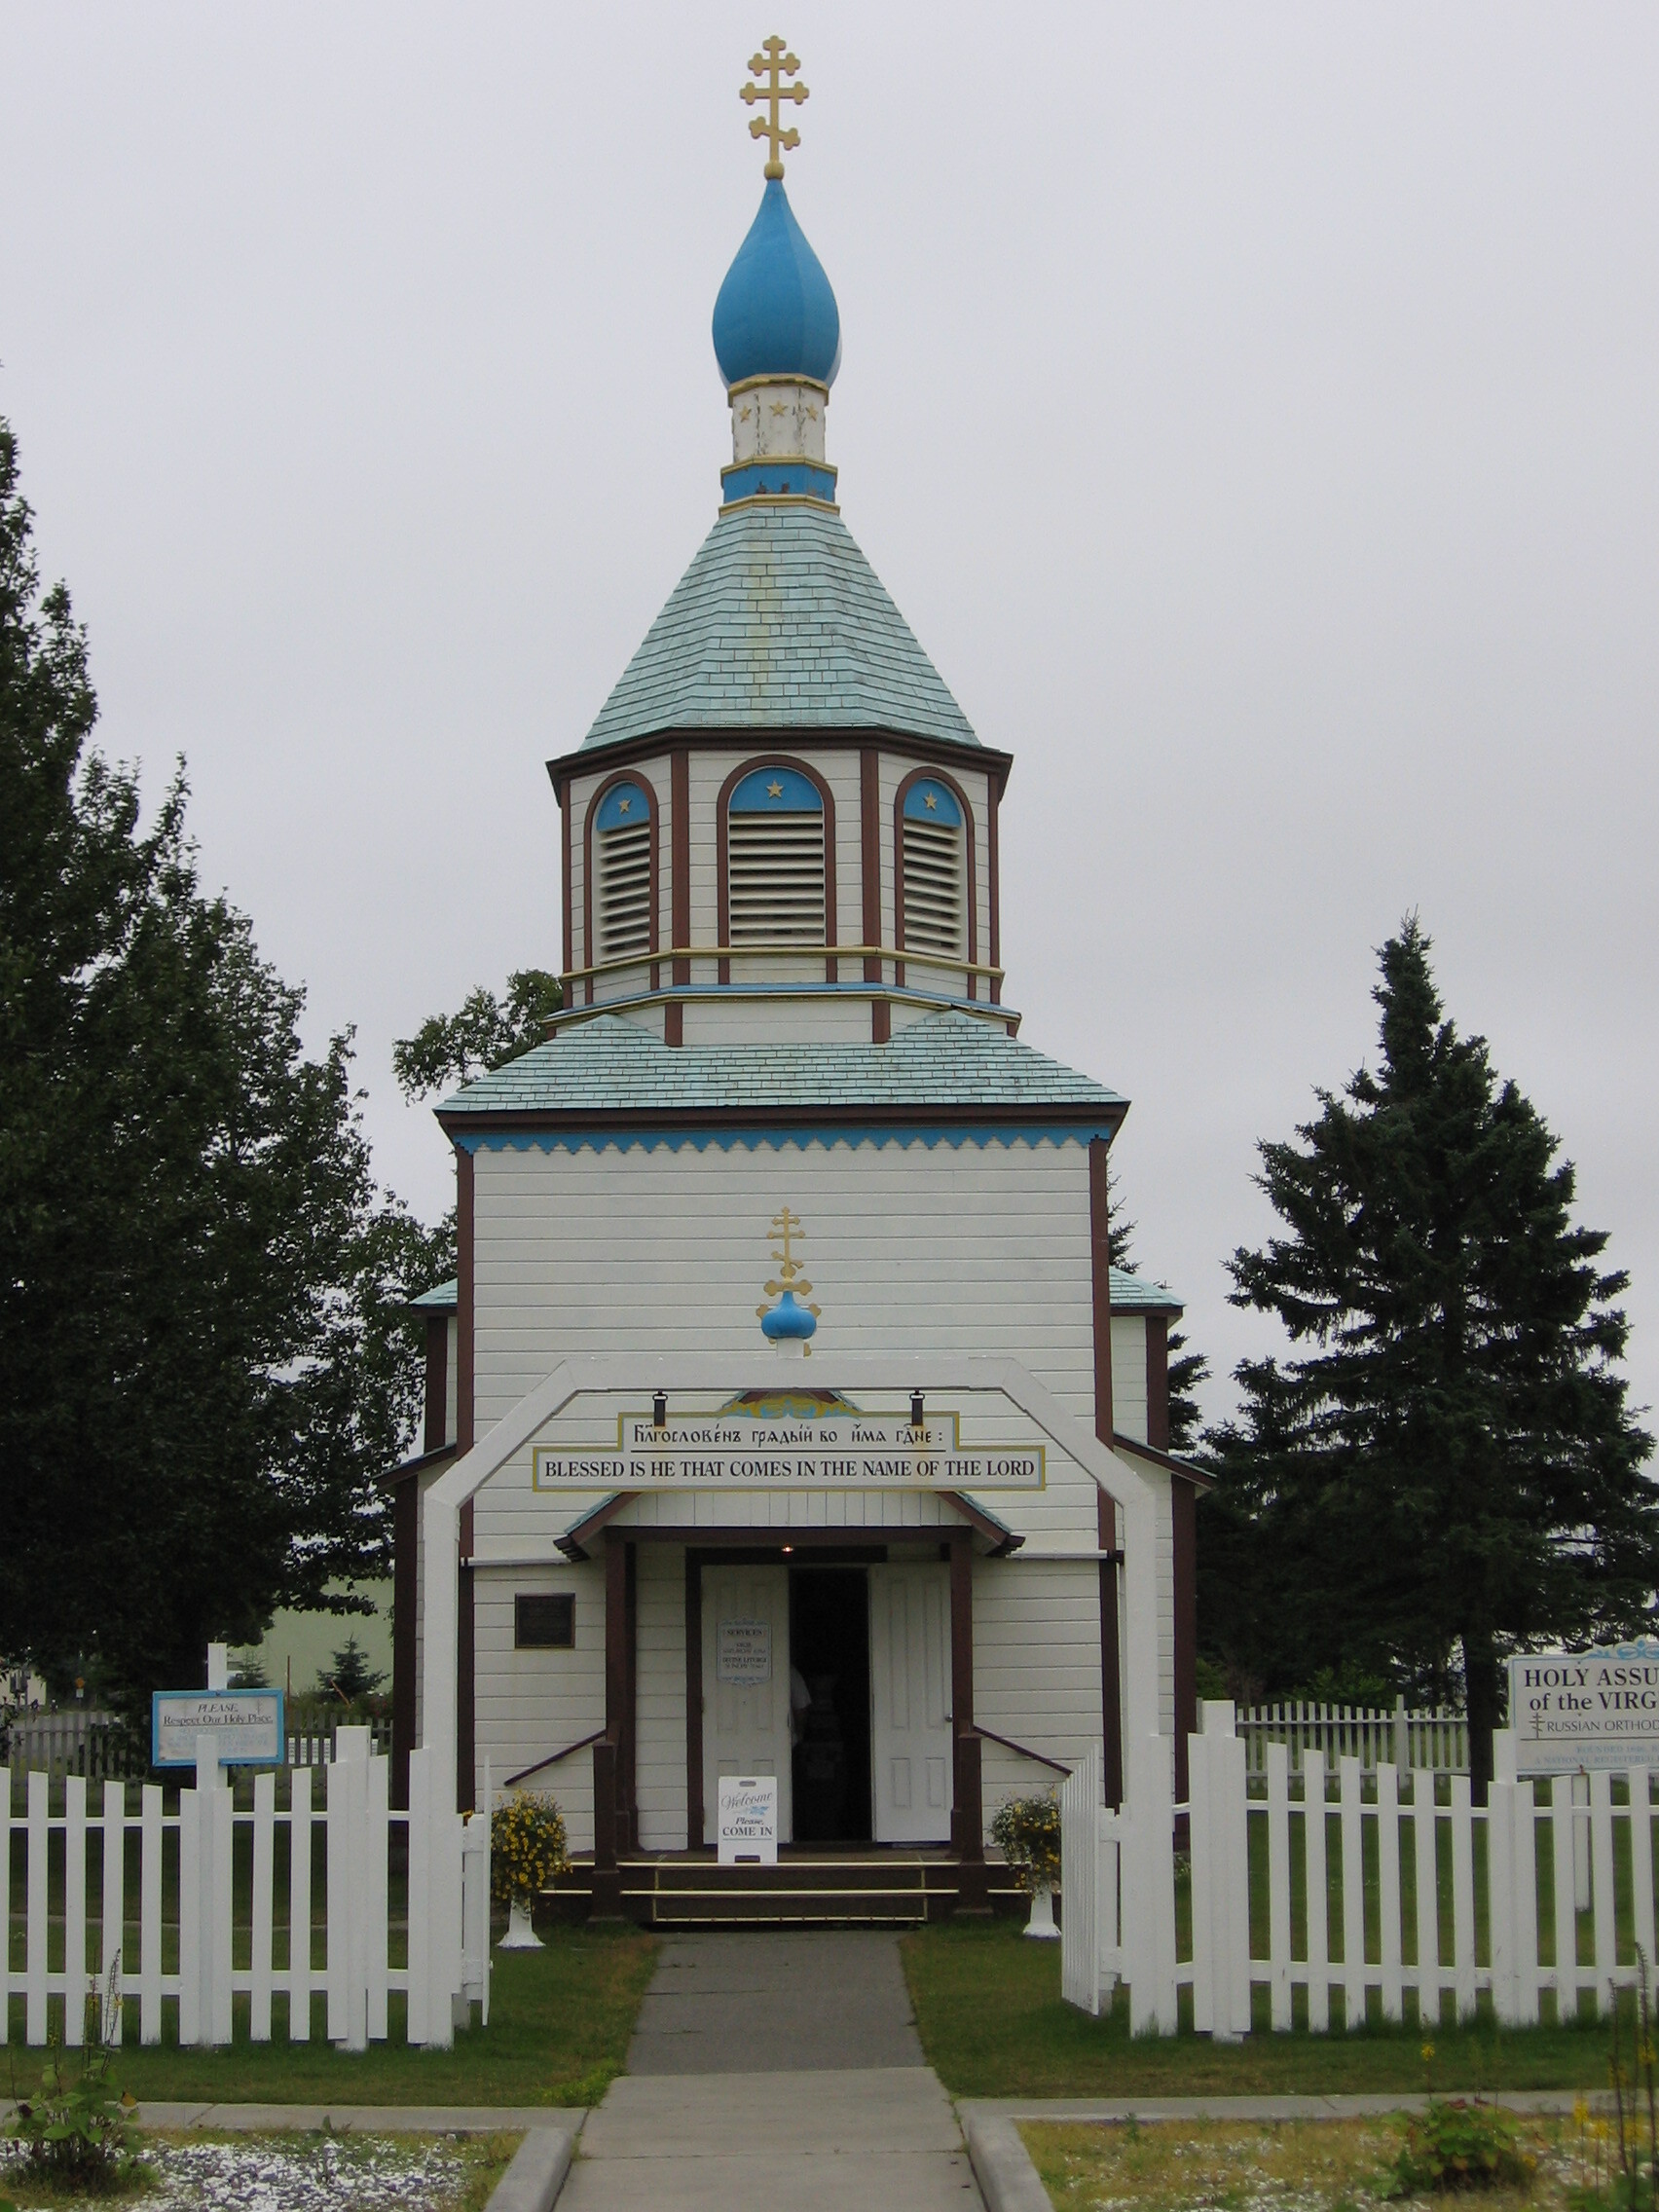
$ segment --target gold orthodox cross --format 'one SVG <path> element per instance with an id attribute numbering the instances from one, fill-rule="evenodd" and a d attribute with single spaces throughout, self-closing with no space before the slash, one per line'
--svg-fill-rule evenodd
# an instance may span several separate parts
<path id="1" fill-rule="evenodd" d="M 783 1246 L 782 1253 L 774 1251 L 773 1256 L 779 1262 L 786 1281 L 798 1272 L 799 1264 L 793 1259 L 791 1247 L 792 1234 L 800 1232 L 801 1226 L 800 1217 L 794 1216 L 787 1205 L 773 1218 L 771 1226 L 773 1233 L 781 1237 Z"/>
<path id="2" fill-rule="evenodd" d="M 768 102 L 769 116 L 755 116 L 750 125 L 752 137 L 768 139 L 770 153 L 763 171 L 766 179 L 782 179 L 785 173 L 781 154 L 800 144 L 799 129 L 781 126 L 780 111 L 782 101 L 804 102 L 809 96 L 809 89 L 801 84 L 785 85 L 782 79 L 794 76 L 800 66 L 797 56 L 786 51 L 786 42 L 775 34 L 762 42 L 762 50 L 753 56 L 749 65 L 756 78 L 769 76 L 769 84 L 747 83 L 740 91 L 740 97 L 752 107 L 756 101 Z"/>

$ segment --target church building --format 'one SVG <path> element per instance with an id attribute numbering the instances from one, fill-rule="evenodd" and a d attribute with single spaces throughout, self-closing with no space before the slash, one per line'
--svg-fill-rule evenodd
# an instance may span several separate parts
<path id="1" fill-rule="evenodd" d="M 1178 1797 L 1195 1712 L 1194 1506 L 1202 1476 L 1169 1455 L 1166 1341 L 1180 1302 L 1109 1261 L 1106 1165 L 1128 1101 L 1024 1043 L 1000 963 L 999 821 L 1014 762 L 978 737 L 846 528 L 826 424 L 842 352 L 836 298 L 785 195 L 780 103 L 805 96 L 780 42 L 769 42 L 747 91 L 769 154 L 759 210 L 717 295 L 712 331 L 733 435 L 713 527 L 581 741 L 549 762 L 561 858 L 563 1007 L 543 1044 L 449 1096 L 437 1112 L 458 1165 L 459 1277 L 417 1301 L 429 1326 L 424 1450 L 395 1475 L 395 1751 L 436 1750 L 464 1809 L 510 1785 L 556 1797 L 596 1911 L 720 1918 L 710 1868 L 722 1778 L 773 1777 L 785 1862 L 927 1866 L 934 1898 L 972 1911 L 999 1885 L 989 1825 L 1003 1800 L 1046 1788 L 1103 1741 L 1109 1794 L 1120 1789 L 1131 1734 L 1173 1736 Z"/>

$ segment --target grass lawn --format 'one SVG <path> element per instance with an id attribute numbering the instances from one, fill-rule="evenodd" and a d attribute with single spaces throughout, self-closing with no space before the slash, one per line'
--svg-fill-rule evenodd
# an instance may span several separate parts
<path id="1" fill-rule="evenodd" d="M 1401 2121 L 1369 2120 L 1310 2122 L 1161 2122 L 1144 2127 L 1026 2124 L 1020 2130 L 1056 2212 L 1091 2212 L 1100 2204 L 1132 2201 L 1139 2212 L 1187 2212 L 1194 2206 L 1241 2212 L 1367 2212 L 1385 2201 L 1392 2188 L 1391 2168 L 1406 2133 Z M 1485 2212 L 1566 2212 L 1573 2189 L 1605 2179 L 1607 2145 L 1580 2135 L 1572 2120 L 1526 2120 L 1515 2124 L 1516 2148 L 1537 2161 L 1530 2188 L 1496 2187 L 1480 2193 Z"/>
<path id="2" fill-rule="evenodd" d="M 1605 2025 L 1588 2023 L 1502 2032 L 1488 2020 L 1462 2029 L 1435 2026 L 1432 2083 L 1426 2082 L 1420 2029 L 1369 2027 L 1352 2035 L 1259 2034 L 1229 2047 L 1187 2032 L 1172 2038 L 1131 2038 L 1123 2002 L 1111 2016 L 1093 2019 L 1061 2000 L 1059 1944 L 1027 1940 L 1016 1922 L 943 1922 L 903 1938 L 904 1967 L 925 2052 L 951 2093 L 970 2096 L 1056 2095 L 1088 2096 L 1356 2092 L 1421 2089 L 1604 2088 L 1611 2040 Z"/>
<path id="3" fill-rule="evenodd" d="M 323 2007 L 314 2006 L 313 2042 L 251 2045 L 246 2034 L 246 1999 L 239 2001 L 236 2043 L 220 2050 L 180 2049 L 174 2043 L 141 2049 L 135 2042 L 136 2018 L 127 2019 L 128 2040 L 111 2067 L 111 2085 L 143 2100 L 176 2101 L 481 2105 L 582 2105 L 596 2102 L 622 2066 L 642 1997 L 653 1970 L 657 1941 L 644 1931 L 549 1927 L 540 1952 L 496 1953 L 490 2026 L 459 2033 L 450 2051 L 410 2049 L 401 2042 L 401 2000 L 393 1998 L 392 2041 L 354 2055 L 336 2050 L 322 2036 Z M 32 2087 L 45 2053 L 19 2049 L 21 2014 L 15 2018 L 9 2076 L 19 2091 Z"/>

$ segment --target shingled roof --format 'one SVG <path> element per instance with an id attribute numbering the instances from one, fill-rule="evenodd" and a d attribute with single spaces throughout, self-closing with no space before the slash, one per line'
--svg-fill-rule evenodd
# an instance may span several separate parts
<path id="1" fill-rule="evenodd" d="M 712 728 L 868 728 L 977 747 L 976 733 L 836 512 L 815 504 L 757 501 L 721 514 L 614 687 L 583 742 L 584 752 L 665 731 Z"/>
<path id="2" fill-rule="evenodd" d="M 1010 1037 L 997 1025 L 960 1012 L 932 1014 L 903 1028 L 885 1045 L 832 1040 L 669 1047 L 640 1024 L 610 1014 L 568 1025 L 559 1035 L 461 1088 L 438 1108 L 445 1121 L 506 1113 L 586 1116 L 822 1110 L 934 1111 L 958 1116 L 966 1109 L 983 1109 L 988 1120 L 1049 1108 L 1069 1121 L 1092 1114 L 1115 1124 L 1127 1104 L 1121 1095 Z"/>

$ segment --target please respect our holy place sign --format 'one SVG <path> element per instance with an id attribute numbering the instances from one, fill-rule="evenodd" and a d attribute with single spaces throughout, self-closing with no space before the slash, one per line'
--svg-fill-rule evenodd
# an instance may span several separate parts
<path id="1" fill-rule="evenodd" d="M 841 1487 L 1041 1490 L 1045 1483 L 1045 1448 L 1041 1445 L 961 1447 L 958 1415 L 934 1416 L 915 1425 L 901 1416 L 851 1414 L 814 1419 L 758 1419 L 745 1415 L 674 1417 L 658 1423 L 649 1413 L 619 1416 L 617 1447 L 550 1445 L 533 1448 L 533 1486 L 539 1491 L 571 1487 L 811 1489 Z"/>

